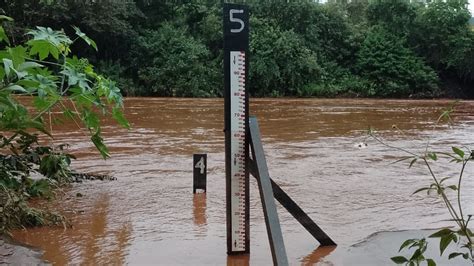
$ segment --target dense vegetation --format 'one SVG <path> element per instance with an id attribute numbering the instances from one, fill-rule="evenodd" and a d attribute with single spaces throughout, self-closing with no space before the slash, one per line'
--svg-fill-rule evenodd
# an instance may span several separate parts
<path id="1" fill-rule="evenodd" d="M 111 116 L 124 127 L 128 127 L 128 123 L 122 115 L 123 102 L 121 93 L 113 81 L 97 73 L 87 59 L 78 57 L 73 52 L 73 46 L 81 42 L 97 50 L 96 43 L 75 26 L 73 40 L 62 31 L 55 31 L 48 27 L 38 27 L 29 31 L 24 41 L 15 45 L 12 38 L 6 34 L 3 26 L 6 21 L 13 21 L 10 17 L 0 15 L 0 86 L 0 237 L 11 229 L 16 227 L 63 223 L 64 219 L 59 215 L 38 209 L 29 207 L 27 200 L 34 197 L 52 197 L 54 189 L 79 177 L 70 168 L 71 160 L 76 157 L 66 152 L 67 145 L 54 142 L 52 129 L 53 125 L 61 124 L 66 119 L 73 120 L 80 131 L 89 135 L 91 141 L 104 158 L 110 156 L 101 136 L 100 116 Z M 25 104 L 25 100 L 17 95 L 28 95 L 32 103 L 28 108 Z"/>
<path id="2" fill-rule="evenodd" d="M 469 26 L 470 14 L 465 0 L 432 1 L 427 5 L 417 1 L 398 0 L 390 1 L 361 0 L 355 1 L 331 1 L 325 5 L 307 1 L 246 1 L 251 7 L 251 49 L 250 88 L 254 96 L 330 96 L 423 97 L 443 96 L 474 97 L 474 32 Z M 222 23 L 220 1 L 193 0 L 177 1 L 138 0 L 134 1 L 20 0 L 16 1 L 0 0 L 1 11 L 14 18 L 15 23 L 7 26 L 6 31 L 13 34 L 12 43 L 20 43 L 27 37 L 24 33 L 38 24 L 73 33 L 72 25 L 77 26 L 97 42 L 99 53 L 81 43 L 73 44 L 79 53 L 98 66 L 98 70 L 116 79 L 126 95 L 210 97 L 222 95 Z"/>

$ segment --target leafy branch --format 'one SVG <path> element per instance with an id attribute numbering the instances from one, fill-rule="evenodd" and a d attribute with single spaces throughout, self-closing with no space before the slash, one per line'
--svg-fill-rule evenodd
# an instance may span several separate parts
<path id="1" fill-rule="evenodd" d="M 0 41 L 6 42 L 6 47 L 0 51 L 0 62 L 4 63 L 0 70 L 0 115 L 2 119 L 0 129 L 13 132 L 33 128 L 49 134 L 52 129 L 46 130 L 44 121 L 42 118 L 44 114 L 52 115 L 51 110 L 57 106 L 63 111 L 63 116 L 73 120 L 78 127 L 87 129 L 92 141 L 104 159 L 110 156 L 103 141 L 97 110 L 103 115 L 109 115 L 125 128 L 130 127 L 122 112 L 123 102 L 121 94 L 114 82 L 95 72 L 93 67 L 87 59 L 71 56 L 71 47 L 76 41 L 81 40 L 97 50 L 96 43 L 78 28 L 74 26 L 76 37 L 73 41 L 62 31 L 56 31 L 46 27 L 38 27 L 30 31 L 26 34 L 32 38 L 22 45 L 10 47 L 10 43 L 6 34 L 0 35 Z M 25 95 L 34 96 L 34 106 L 37 112 L 30 114 L 27 109 L 12 97 L 13 92 L 16 95 Z M 61 101 L 68 100 L 75 109 L 71 110 Z M 5 32 L 0 25 L 0 32 Z"/>
<path id="2" fill-rule="evenodd" d="M 440 243 L 439 247 L 441 256 L 451 243 L 459 243 L 466 252 L 454 252 L 448 255 L 449 260 L 459 256 L 474 263 L 474 256 L 473 251 L 474 247 L 473 240 L 474 235 L 468 226 L 471 219 L 472 215 L 464 215 L 461 197 L 461 192 L 463 177 L 467 166 L 474 158 L 474 151 L 466 147 L 461 148 L 457 147 L 451 147 L 451 152 L 441 152 L 429 151 L 429 141 L 423 153 L 419 155 L 406 149 L 394 146 L 387 143 L 376 135 L 373 130 L 369 130 L 369 135 L 379 143 L 389 148 L 400 151 L 409 155 L 395 162 L 410 160 L 409 169 L 419 160 L 426 167 L 433 182 L 429 186 L 417 189 L 413 194 L 417 194 L 425 190 L 428 194 L 434 191 L 443 201 L 452 219 L 456 224 L 456 229 L 444 228 L 429 236 L 431 238 L 440 238 Z M 434 260 L 425 258 L 423 254 L 426 250 L 428 244 L 425 239 L 409 239 L 402 244 L 399 251 L 405 249 L 417 248 L 412 256 L 408 258 L 401 256 L 392 257 L 391 260 L 397 264 L 414 265 L 420 265 L 421 262 L 426 261 L 429 266 L 437 265 Z M 449 177 L 439 178 L 433 170 L 431 164 L 440 160 L 441 158 L 448 159 L 450 163 L 460 163 L 461 165 L 457 179 L 457 185 L 445 185 L 446 181 L 453 177 Z M 445 120 L 452 123 L 451 114 L 454 110 L 454 104 L 443 111 L 436 123 Z M 447 196 L 448 191 L 456 191 L 456 201 L 455 206 Z"/>

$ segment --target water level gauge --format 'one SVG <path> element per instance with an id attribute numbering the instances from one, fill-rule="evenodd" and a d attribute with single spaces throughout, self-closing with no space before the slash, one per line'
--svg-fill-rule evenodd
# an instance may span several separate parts
<path id="1" fill-rule="evenodd" d="M 224 43 L 225 115 L 226 159 L 226 200 L 227 222 L 227 254 L 249 253 L 249 176 L 247 167 L 249 150 L 248 139 L 248 99 L 247 84 L 248 62 L 248 10 L 246 6 L 234 4 L 224 4 Z"/>

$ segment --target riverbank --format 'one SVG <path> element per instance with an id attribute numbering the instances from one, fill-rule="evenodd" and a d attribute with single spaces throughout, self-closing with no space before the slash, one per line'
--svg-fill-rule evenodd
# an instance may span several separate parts
<path id="1" fill-rule="evenodd" d="M 44 252 L 37 248 L 19 243 L 6 237 L 0 237 L 0 265 L 50 265 L 40 258 Z"/>

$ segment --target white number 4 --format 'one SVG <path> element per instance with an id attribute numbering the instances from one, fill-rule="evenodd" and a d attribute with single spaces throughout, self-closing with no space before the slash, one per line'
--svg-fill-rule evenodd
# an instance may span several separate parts
<path id="1" fill-rule="evenodd" d="M 204 174 L 205 168 L 204 157 L 200 157 L 202 158 L 196 163 L 195 168 L 200 168 L 200 174 Z"/>
<path id="2" fill-rule="evenodd" d="M 234 17 L 234 14 L 239 13 L 239 14 L 244 12 L 244 10 L 230 9 L 229 12 L 230 18 L 230 22 L 235 22 L 240 24 L 240 28 L 236 29 L 230 29 L 231 33 L 238 33 L 242 31 L 244 29 L 245 25 L 243 21 L 241 19 L 237 18 Z"/>

